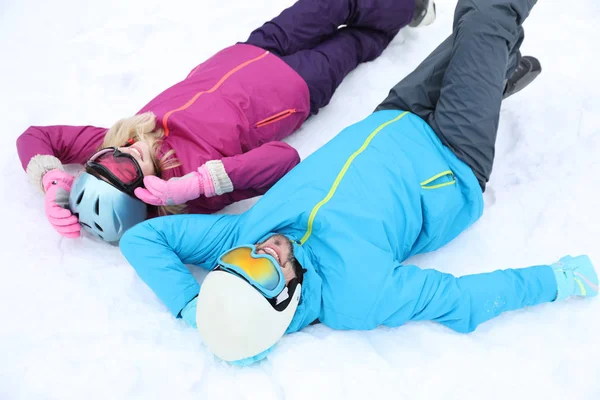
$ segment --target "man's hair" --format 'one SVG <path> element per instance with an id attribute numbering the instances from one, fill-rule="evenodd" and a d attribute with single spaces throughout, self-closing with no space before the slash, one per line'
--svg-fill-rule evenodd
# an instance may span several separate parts
<path id="1" fill-rule="evenodd" d="M 304 274 L 307 270 L 302 267 L 302 266 L 294 256 L 291 262 L 296 279 L 298 283 L 302 284 Z"/>

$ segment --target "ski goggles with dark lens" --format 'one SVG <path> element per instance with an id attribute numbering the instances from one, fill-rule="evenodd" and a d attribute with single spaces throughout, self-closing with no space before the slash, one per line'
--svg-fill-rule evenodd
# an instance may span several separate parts
<path id="1" fill-rule="evenodd" d="M 96 153 L 86 162 L 85 167 L 87 171 L 104 179 L 121 191 L 135 197 L 134 190 L 139 187 L 143 187 L 143 182 L 144 176 L 141 168 L 137 160 L 130 154 L 121 152 L 117 147 L 110 147 L 101 150 Z"/>
<path id="2" fill-rule="evenodd" d="M 215 270 L 222 270 L 239 276 L 244 279 L 268 299 L 272 300 L 279 296 L 283 291 L 286 286 L 285 280 L 282 269 L 273 256 L 266 254 L 256 254 L 256 245 L 243 245 L 229 250 L 221 255 L 218 260 L 218 264 Z"/>

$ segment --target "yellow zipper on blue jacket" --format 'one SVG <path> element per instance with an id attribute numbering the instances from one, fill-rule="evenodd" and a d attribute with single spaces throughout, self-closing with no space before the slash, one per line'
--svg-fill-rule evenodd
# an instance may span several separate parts
<path id="1" fill-rule="evenodd" d="M 338 187 L 354 159 L 366 149 L 374 137 L 387 126 L 398 121 L 409 113 L 405 111 L 393 119 L 386 122 L 380 125 L 368 136 L 359 149 L 356 150 L 347 160 L 338 174 L 326 196 L 314 206 L 309 216 L 307 230 L 303 237 L 298 241 L 298 245 L 302 245 L 308 240 L 312 233 L 314 221 L 319 210 L 332 199 Z M 420 183 L 421 187 L 424 189 L 435 189 L 454 184 L 456 183 L 453 172 L 448 170 L 435 175 L 432 177 Z M 438 184 L 431 185 L 431 183 L 445 176 L 450 176 L 452 180 Z"/>

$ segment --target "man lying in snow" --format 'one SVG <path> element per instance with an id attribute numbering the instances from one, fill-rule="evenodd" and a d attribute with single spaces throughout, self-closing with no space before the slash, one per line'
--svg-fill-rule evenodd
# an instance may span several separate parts
<path id="1" fill-rule="evenodd" d="M 523 35 L 522 25 L 536 0 L 460 0 L 456 8 L 453 35 L 441 44 L 417 69 L 392 89 L 387 99 L 367 118 L 343 130 L 340 134 L 297 166 L 261 198 L 251 209 L 240 215 L 190 215 L 159 218 L 139 224 L 123 236 L 120 246 L 126 258 L 176 317 L 181 317 L 198 330 L 207 347 L 221 359 L 243 365 L 263 358 L 284 334 L 295 332 L 316 321 L 334 329 L 369 330 L 381 325 L 395 327 L 414 320 L 433 320 L 459 332 L 470 332 L 482 323 L 506 311 L 577 296 L 597 296 L 599 280 L 588 256 L 565 257 L 553 264 L 458 277 L 401 263 L 409 257 L 441 248 L 481 217 L 483 206 L 482 192 L 491 173 L 501 101 L 525 87 L 542 71 L 536 58 L 519 56 Z M 193 264 L 212 269 L 200 287 L 184 264 Z"/>

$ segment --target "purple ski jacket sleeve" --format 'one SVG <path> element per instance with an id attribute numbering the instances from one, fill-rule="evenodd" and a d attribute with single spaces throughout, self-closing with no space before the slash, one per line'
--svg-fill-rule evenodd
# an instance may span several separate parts
<path id="1" fill-rule="evenodd" d="M 223 158 L 222 161 L 225 169 L 233 185 L 236 190 L 255 189 L 261 188 L 268 189 L 301 161 L 297 151 L 285 142 L 273 141 L 264 144 L 243 154 Z"/>
<path id="2" fill-rule="evenodd" d="M 75 163 L 82 164 L 98 149 L 108 129 L 90 126 L 78 126 L 56 125 L 54 126 L 31 126 L 22 134 L 17 138 L 17 150 L 22 166 L 26 170 L 27 166 L 32 158 L 37 155 L 51 155 L 56 157 L 64 164 L 71 164 Z"/>

